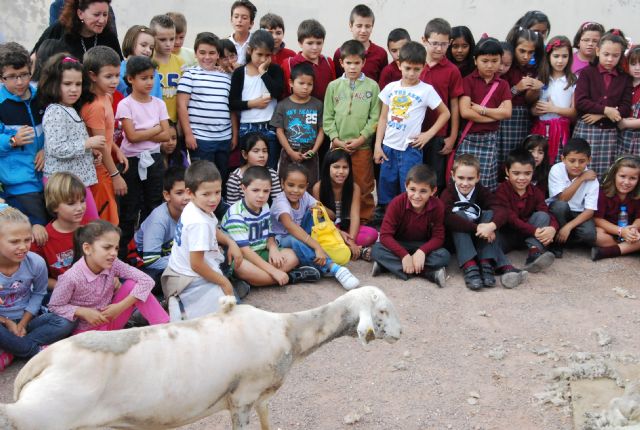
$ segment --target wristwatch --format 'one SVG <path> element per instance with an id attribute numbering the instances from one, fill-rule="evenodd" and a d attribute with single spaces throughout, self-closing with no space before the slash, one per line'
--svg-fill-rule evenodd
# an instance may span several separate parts
<path id="1" fill-rule="evenodd" d="M 11 147 L 13 148 L 17 147 L 17 142 L 15 136 L 11 136 L 9 140 L 10 144 Z"/>
<path id="2" fill-rule="evenodd" d="M 511 87 L 511 91 L 513 95 L 518 95 L 519 93 L 519 91 L 517 90 L 515 85 Z"/>

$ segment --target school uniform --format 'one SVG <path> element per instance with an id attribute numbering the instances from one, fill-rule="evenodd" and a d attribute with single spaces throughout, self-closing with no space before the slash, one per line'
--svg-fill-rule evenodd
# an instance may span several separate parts
<path id="1" fill-rule="evenodd" d="M 378 83 L 380 89 L 384 89 L 385 86 L 392 82 L 397 81 L 402 79 L 402 73 L 396 61 L 394 61 L 386 65 L 381 72 L 380 77 Z"/>
<path id="2" fill-rule="evenodd" d="M 603 219 L 613 224 L 617 225 L 619 215 L 621 206 L 626 206 L 627 210 L 629 225 L 632 225 L 639 216 L 640 218 L 640 199 L 634 199 L 628 196 L 622 202 L 616 192 L 612 197 L 607 196 L 604 190 L 600 189 L 598 200 L 598 208 L 593 217 Z"/>
<path id="3" fill-rule="evenodd" d="M 463 93 L 462 77 L 458 68 L 444 56 L 438 63 L 431 67 L 427 64 L 424 68 L 420 76 L 420 80 L 433 86 L 445 105 L 449 108 L 451 99 L 460 97 Z M 440 190 L 444 190 L 447 181 L 446 166 L 447 155 L 439 154 L 444 146 L 444 139 L 448 136 L 449 130 L 449 125 L 447 122 L 423 148 L 423 162 L 431 167 L 435 172 L 437 176 L 437 185 Z M 422 127 L 423 132 L 431 128 L 436 121 L 439 115 L 437 111 L 428 111 L 423 122 Z"/>
<path id="4" fill-rule="evenodd" d="M 618 156 L 625 154 L 629 154 L 640 155 L 640 129 L 627 129 L 618 131 Z M 632 96 L 632 102 L 630 118 L 636 119 L 640 118 L 640 85 L 633 87 Z"/>
<path id="5" fill-rule="evenodd" d="M 284 86 L 283 97 L 291 96 L 291 89 L 289 84 L 292 69 L 298 64 L 303 63 L 307 63 L 312 66 L 314 73 L 314 83 L 311 95 L 320 100 L 324 100 L 326 90 L 330 82 L 336 79 L 334 64 L 332 59 L 321 54 L 317 64 L 310 61 L 303 56 L 301 52 L 295 56 L 287 59 L 281 64 L 284 75 L 284 82 L 288 83 Z"/>
<path id="6" fill-rule="evenodd" d="M 388 55 L 385 49 L 370 41 L 370 46 L 365 52 L 365 62 L 362 71 L 367 77 L 377 82 L 379 81 L 381 73 L 384 68 L 388 63 Z M 340 47 L 334 52 L 333 60 L 335 67 L 335 76 L 343 76 L 344 71 L 340 64 Z"/>
<path id="7" fill-rule="evenodd" d="M 467 135 L 459 144 L 456 154 L 461 155 L 467 153 L 474 155 L 480 162 L 480 173 L 481 183 L 492 191 L 496 190 L 497 184 L 498 161 L 497 156 L 498 132 L 501 121 L 496 121 L 489 123 L 473 123 Z M 463 79 L 463 85 L 464 95 L 470 97 L 472 102 L 480 104 L 495 82 L 499 81 L 498 86 L 487 103 L 486 108 L 498 108 L 504 100 L 511 100 L 511 93 L 507 82 L 495 75 L 491 81 L 487 83 L 475 69 L 471 74 Z"/>
<path id="8" fill-rule="evenodd" d="M 575 101 L 579 118 L 586 114 L 604 114 L 605 107 L 617 107 L 623 119 L 631 115 L 632 85 L 632 78 L 627 74 L 616 69 L 608 71 L 598 64 L 583 69 L 578 80 L 575 95 Z M 618 141 L 617 124 L 605 117 L 591 126 L 580 119 L 575 128 L 573 136 L 586 139 L 591 146 L 592 156 L 590 167 L 602 179 L 615 159 Z"/>
<path id="9" fill-rule="evenodd" d="M 289 58 L 296 55 L 295 51 L 285 47 L 285 43 L 283 42 L 280 47 L 277 53 L 272 54 L 272 64 L 276 64 L 282 67 L 282 63 Z M 285 86 L 287 86 L 289 82 L 285 82 Z"/>

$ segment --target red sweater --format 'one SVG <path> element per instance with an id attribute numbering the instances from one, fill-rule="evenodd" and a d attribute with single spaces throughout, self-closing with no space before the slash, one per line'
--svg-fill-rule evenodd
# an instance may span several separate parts
<path id="1" fill-rule="evenodd" d="M 305 58 L 300 52 L 298 54 L 283 61 L 282 66 L 284 74 L 284 80 L 286 83 L 283 93 L 283 98 L 291 95 L 291 90 L 289 84 L 291 73 L 291 69 L 298 64 L 305 62 L 312 66 L 315 74 L 312 95 L 323 102 L 326 90 L 330 82 L 336 79 L 333 61 L 328 57 L 321 55 L 318 61 L 318 64 L 313 63 Z"/>
<path id="2" fill-rule="evenodd" d="M 554 216 L 549 212 L 543 192 L 530 184 L 527 188 L 525 193 L 522 197 L 516 192 L 507 180 L 498 186 L 495 195 L 497 206 L 506 214 L 506 221 L 504 225 L 509 227 L 527 236 L 533 236 L 537 228 L 528 223 L 528 219 L 532 216 L 534 212 L 542 212 L 549 213 L 551 219 L 549 224 L 558 231 L 558 223 Z"/>
<path id="3" fill-rule="evenodd" d="M 627 73 L 616 71 L 608 88 L 605 88 L 604 77 L 600 67 L 591 65 L 582 70 L 578 79 L 574 96 L 576 107 L 578 111 L 578 118 L 587 113 L 598 114 L 603 114 L 605 107 L 617 107 L 622 117 L 627 119 L 631 114 L 631 104 L 633 88 L 633 80 Z M 617 125 L 605 117 L 594 125 L 602 128 L 615 128 Z"/>
<path id="4" fill-rule="evenodd" d="M 272 63 L 278 65 L 282 67 L 282 63 L 288 58 L 293 57 L 297 54 L 292 50 L 284 47 L 280 47 L 282 48 L 276 53 L 272 55 Z M 286 84 L 288 85 L 288 81 Z"/>
<path id="5" fill-rule="evenodd" d="M 394 61 L 385 66 L 380 75 L 379 86 L 381 90 L 387 85 L 392 82 L 394 82 L 402 79 L 402 73 L 398 66 L 397 62 Z"/>
<path id="6" fill-rule="evenodd" d="M 395 197 L 387 206 L 380 232 L 380 243 L 401 259 L 410 253 L 398 242 L 418 241 L 425 242 L 420 248 L 427 255 L 431 252 L 443 246 L 445 237 L 444 222 L 444 205 L 437 197 L 431 197 L 428 201 L 425 208 L 419 213 L 415 212 L 411 205 L 406 192 Z"/>
<path id="7" fill-rule="evenodd" d="M 478 223 L 457 215 L 453 212 L 454 204 L 460 200 L 454 184 L 451 180 L 447 187 L 441 195 L 440 199 L 443 203 L 445 207 L 445 227 L 450 231 L 472 233 L 476 232 Z M 482 211 L 489 210 L 493 211 L 493 216 L 492 220 L 499 229 L 506 221 L 506 214 L 496 203 L 495 196 L 485 187 L 478 183 L 475 188 L 469 200 L 480 207 Z"/>
<path id="8" fill-rule="evenodd" d="M 370 41 L 370 46 L 365 52 L 365 62 L 362 71 L 366 76 L 377 82 L 379 81 L 382 71 L 388 63 L 388 55 L 385 49 L 377 45 Z M 335 51 L 333 59 L 335 66 L 336 77 L 341 77 L 344 72 L 340 64 L 340 47 Z"/>

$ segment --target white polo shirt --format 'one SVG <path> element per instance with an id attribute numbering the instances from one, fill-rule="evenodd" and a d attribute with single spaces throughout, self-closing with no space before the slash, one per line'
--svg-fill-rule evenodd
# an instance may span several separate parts
<path id="1" fill-rule="evenodd" d="M 549 83 L 542 91 L 540 95 L 540 100 L 550 101 L 555 106 L 563 108 L 567 108 L 571 107 L 576 86 L 575 84 L 566 89 L 568 82 L 565 76 L 556 79 L 550 78 Z M 553 113 L 547 113 L 540 116 L 540 120 L 549 120 L 560 117 L 560 115 Z"/>
<path id="2" fill-rule="evenodd" d="M 570 209 L 575 212 L 581 212 L 587 209 L 597 211 L 598 207 L 599 183 L 597 180 L 583 182 L 568 202 Z M 569 187 L 576 178 L 572 180 L 568 177 L 567 169 L 563 162 L 558 162 L 550 170 L 548 178 L 549 186 L 549 195 L 551 196 L 546 202 L 548 205 L 557 200 L 557 196 L 562 193 L 565 189 Z"/>

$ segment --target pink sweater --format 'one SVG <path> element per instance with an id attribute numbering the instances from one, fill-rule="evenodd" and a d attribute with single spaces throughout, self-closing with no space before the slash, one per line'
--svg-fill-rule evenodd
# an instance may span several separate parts
<path id="1" fill-rule="evenodd" d="M 83 257 L 75 263 L 69 270 L 59 277 L 48 306 L 50 311 L 71 321 L 76 319 L 75 314 L 77 307 L 83 307 L 101 310 L 112 303 L 114 292 L 114 277 L 135 281 L 136 285 L 130 294 L 138 300 L 145 302 L 154 285 L 153 279 L 139 270 L 117 259 L 110 270 L 105 270 L 98 274 L 91 271 L 87 265 Z M 89 323 L 81 319 L 77 328 L 79 330 L 87 330 L 92 327 Z"/>

